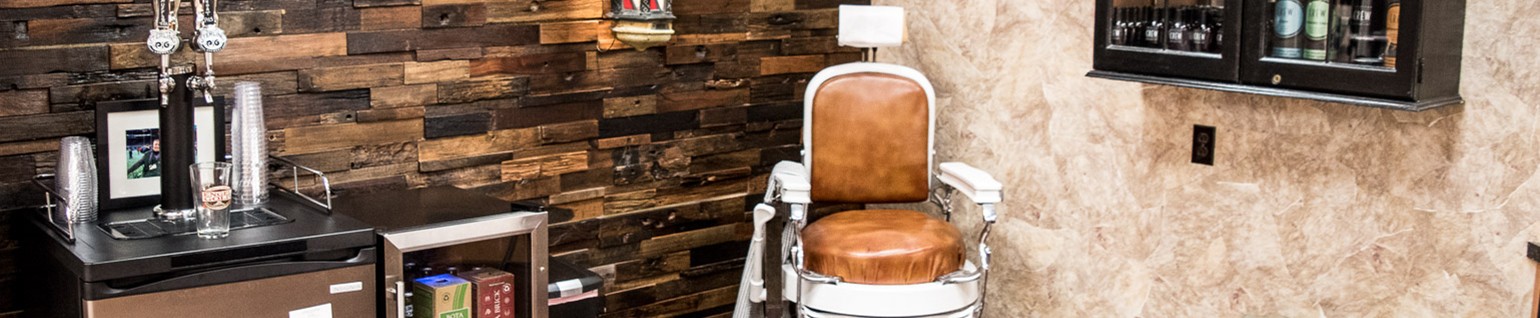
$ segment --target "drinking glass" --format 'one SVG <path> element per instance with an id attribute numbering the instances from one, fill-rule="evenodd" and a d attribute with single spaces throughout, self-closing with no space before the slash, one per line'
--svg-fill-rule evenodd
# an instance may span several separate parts
<path id="1" fill-rule="evenodd" d="M 98 212 L 97 199 L 98 184 L 95 159 L 90 141 L 84 137 L 73 136 L 60 139 L 60 152 L 56 166 L 56 188 L 60 195 L 62 200 L 55 216 L 57 220 L 63 220 L 69 223 L 87 223 L 96 220 Z"/>
<path id="2" fill-rule="evenodd" d="M 196 218 L 195 222 L 198 237 L 206 239 L 216 239 L 228 236 L 230 227 L 230 207 L 232 203 L 233 190 L 231 186 L 231 179 L 233 166 L 229 163 L 221 162 L 204 162 L 194 164 L 189 167 L 196 205 Z"/>

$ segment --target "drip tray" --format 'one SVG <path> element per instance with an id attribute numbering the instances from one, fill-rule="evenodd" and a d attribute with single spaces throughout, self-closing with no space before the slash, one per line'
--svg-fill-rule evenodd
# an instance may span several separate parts
<path id="1" fill-rule="evenodd" d="M 171 221 L 154 218 L 141 220 L 124 221 L 102 224 L 98 227 L 115 239 L 124 240 L 146 239 L 167 236 L 187 235 L 196 233 L 196 226 L 193 222 L 179 221 Z M 287 223 L 293 220 L 266 208 L 259 208 L 250 210 L 238 211 L 232 211 L 230 229 L 236 230 Z"/>

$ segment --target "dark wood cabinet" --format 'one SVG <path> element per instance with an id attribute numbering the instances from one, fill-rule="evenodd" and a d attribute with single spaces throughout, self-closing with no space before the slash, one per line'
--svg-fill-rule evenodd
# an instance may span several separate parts
<path id="1" fill-rule="evenodd" d="M 1465 0 L 1097 0 L 1097 15 L 1093 77 L 1307 99 L 1408 110 L 1420 110 L 1460 103 L 1459 90 Z M 1197 51 L 1194 38 L 1205 35 L 1216 38 L 1217 45 Z M 1209 32 L 1196 32 L 1192 29 L 1217 29 Z"/>

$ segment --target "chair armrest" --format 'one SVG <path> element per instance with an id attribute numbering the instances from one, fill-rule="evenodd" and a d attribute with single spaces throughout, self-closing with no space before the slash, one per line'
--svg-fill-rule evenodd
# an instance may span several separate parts
<path id="1" fill-rule="evenodd" d="M 772 170 L 770 184 L 771 188 L 766 190 L 773 192 L 779 190 L 780 197 L 780 201 L 792 204 L 810 204 L 810 185 L 805 167 L 800 163 L 789 161 L 783 161 L 776 164 Z"/>
<path id="2" fill-rule="evenodd" d="M 762 203 L 755 206 L 753 215 L 753 231 L 743 273 L 740 290 L 739 300 L 760 303 L 766 299 L 765 290 L 765 277 L 763 269 L 763 264 L 766 253 L 766 225 L 776 214 L 775 208 L 767 204 Z M 779 256 L 773 256 L 772 259 L 778 259 Z"/>
<path id="3" fill-rule="evenodd" d="M 947 162 L 939 164 L 940 174 L 936 177 L 943 183 L 956 189 L 977 204 L 994 204 L 1000 202 L 1003 185 L 986 172 L 960 162 Z"/>

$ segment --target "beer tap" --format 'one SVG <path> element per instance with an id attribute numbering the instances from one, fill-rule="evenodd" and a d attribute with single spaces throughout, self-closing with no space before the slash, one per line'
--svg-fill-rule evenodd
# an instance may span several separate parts
<path id="1" fill-rule="evenodd" d="M 178 0 L 154 0 L 152 5 L 155 17 L 155 24 L 148 37 L 147 44 L 150 52 L 160 56 L 159 86 L 161 107 L 167 107 L 169 100 L 169 95 L 176 84 L 171 78 L 171 55 L 180 48 L 181 40 L 177 17 L 178 5 Z"/>
<path id="2" fill-rule="evenodd" d="M 224 49 L 227 44 L 226 33 L 218 27 L 217 0 L 192 0 L 195 12 L 192 43 L 193 52 L 203 53 L 205 61 L 203 75 L 198 75 L 196 63 L 173 66 L 171 57 L 182 45 L 177 12 L 181 0 L 150 0 L 155 16 L 155 24 L 147 41 L 151 53 L 158 55 L 161 59 L 159 81 L 161 107 L 159 111 L 159 140 L 161 144 L 161 165 L 172 168 L 161 172 L 161 204 L 155 208 L 155 215 L 165 220 L 180 221 L 191 220 L 195 210 L 191 191 L 180 191 L 190 188 L 190 171 L 179 167 L 186 167 L 195 162 L 194 147 L 195 143 L 194 104 L 195 95 L 201 92 L 205 101 L 210 104 L 214 104 L 213 91 L 216 86 L 212 66 L 213 54 Z"/>
<path id="3" fill-rule="evenodd" d="M 188 79 L 190 87 L 202 92 L 206 103 L 213 103 L 212 91 L 216 88 L 213 66 L 213 54 L 223 50 L 228 41 L 225 32 L 218 25 L 217 0 L 194 0 L 196 30 L 193 51 L 203 53 L 205 61 L 205 70 L 202 77 L 193 76 Z"/>

